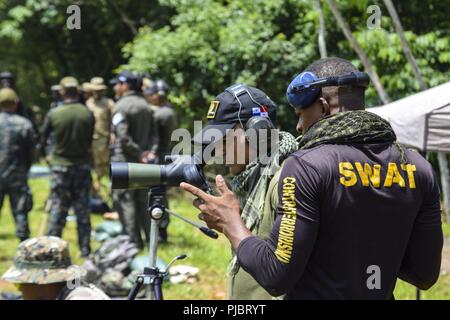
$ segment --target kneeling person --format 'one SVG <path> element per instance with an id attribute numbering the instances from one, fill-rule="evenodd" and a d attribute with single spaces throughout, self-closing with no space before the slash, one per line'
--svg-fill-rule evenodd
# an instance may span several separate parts
<path id="1" fill-rule="evenodd" d="M 29 239 L 20 243 L 17 249 L 14 259 L 14 265 L 7 270 L 2 279 L 16 284 L 21 292 L 24 300 L 109 300 L 110 298 L 102 291 L 94 285 L 85 283 L 81 278 L 85 275 L 85 271 L 80 267 L 76 265 L 72 265 L 67 242 L 57 237 L 49 236 L 44 236 Z"/>

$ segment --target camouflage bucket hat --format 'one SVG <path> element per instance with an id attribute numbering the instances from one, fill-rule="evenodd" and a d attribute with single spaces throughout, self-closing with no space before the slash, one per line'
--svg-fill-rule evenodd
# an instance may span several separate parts
<path id="1" fill-rule="evenodd" d="M 17 102 L 18 98 L 14 90 L 9 88 L 4 88 L 0 89 L 0 103 L 9 102 Z"/>
<path id="2" fill-rule="evenodd" d="M 100 77 L 94 77 L 90 80 L 90 84 L 93 91 L 107 90 L 107 86 L 104 83 L 104 79 Z"/>
<path id="3" fill-rule="evenodd" d="M 23 241 L 19 245 L 14 258 L 14 265 L 4 274 L 2 278 L 7 281 L 14 283 L 43 284 L 48 284 L 68 281 L 83 277 L 86 272 L 83 268 L 71 264 L 68 245 L 67 242 L 57 237 L 47 236 L 42 236 Z"/>
<path id="4" fill-rule="evenodd" d="M 78 88 L 79 86 L 78 80 L 76 78 L 69 76 L 62 78 L 60 82 L 60 86 L 64 88 Z"/>
<path id="5" fill-rule="evenodd" d="M 93 88 L 90 82 L 84 82 L 83 84 L 82 82 L 81 89 L 85 92 L 89 92 L 93 91 Z"/>

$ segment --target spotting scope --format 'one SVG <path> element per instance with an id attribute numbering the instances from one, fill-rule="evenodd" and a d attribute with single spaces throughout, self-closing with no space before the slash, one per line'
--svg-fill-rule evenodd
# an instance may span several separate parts
<path id="1" fill-rule="evenodd" d="M 194 157 L 187 155 L 170 155 L 165 158 L 166 164 L 159 165 L 155 164 L 128 163 L 126 162 L 112 162 L 110 166 L 110 176 L 112 189 L 146 189 L 157 186 L 178 186 L 182 182 L 186 182 L 204 190 L 208 190 L 208 184 L 203 171 L 203 164 L 197 162 Z"/>

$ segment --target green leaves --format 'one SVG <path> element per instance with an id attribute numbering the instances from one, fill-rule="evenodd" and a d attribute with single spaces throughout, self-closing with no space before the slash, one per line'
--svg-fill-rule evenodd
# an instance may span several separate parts
<path id="1" fill-rule="evenodd" d="M 310 41 L 313 37 L 309 32 L 314 29 L 314 15 L 308 15 L 309 4 L 305 1 L 259 0 L 255 1 L 192 1 L 160 1 L 165 5 L 174 6 L 176 14 L 171 21 L 171 25 L 159 29 L 141 28 L 138 36 L 124 48 L 124 54 L 130 61 L 122 67 L 149 72 L 154 76 L 164 78 L 174 86 L 172 100 L 176 103 L 181 95 L 188 100 L 180 99 L 186 104 L 178 105 L 180 113 L 194 113 L 198 119 L 203 117 L 211 99 L 233 83 L 240 82 L 261 88 L 281 105 L 286 105 L 284 94 L 288 81 L 316 56 L 316 41 Z M 298 19 L 308 16 L 298 25 Z"/>
<path id="2" fill-rule="evenodd" d="M 70 0 L 33 0 L 11 1 L 0 0 L 0 45 L 1 67 L 15 72 L 18 76 L 19 92 L 28 104 L 37 103 L 45 107 L 49 104 L 48 88 L 64 75 L 71 74 L 84 81 L 97 74 L 109 79 L 113 72 L 125 68 L 149 72 L 153 77 L 166 79 L 172 87 L 171 98 L 185 127 L 192 126 L 192 119 L 202 119 L 212 98 L 233 83 L 242 82 L 262 89 L 279 105 L 278 114 L 284 128 L 294 128 L 295 118 L 285 99 L 285 90 L 292 78 L 319 57 L 318 42 L 319 16 L 312 0 L 168 0 L 150 1 L 80 0 L 76 2 L 81 8 L 81 30 L 71 31 L 66 28 L 66 7 L 74 2 Z M 366 52 L 380 76 L 382 82 L 391 97 L 397 99 L 418 91 L 419 86 L 403 53 L 400 41 L 382 1 L 340 0 L 337 3 L 358 42 Z M 427 84 L 433 86 L 448 81 L 450 74 L 450 36 L 449 7 L 439 0 L 411 0 L 395 2 L 409 44 Z M 322 1 L 326 30 L 326 43 L 329 56 L 337 56 L 350 60 L 361 69 L 361 63 L 342 33 L 325 1 Z M 373 4 L 380 5 L 382 14 L 381 29 L 371 30 L 367 28 L 367 7 Z M 372 85 L 367 92 L 367 106 L 373 106 L 381 103 Z"/>
<path id="3" fill-rule="evenodd" d="M 158 29 L 144 28 L 134 40 L 125 47 L 124 52 L 129 61 L 125 67 L 150 72 L 155 76 L 164 78 L 174 85 L 173 102 L 184 101 L 178 107 L 182 114 L 187 109 L 198 118 L 202 117 L 210 99 L 232 83 L 241 82 L 264 89 L 278 104 L 282 122 L 286 127 L 292 116 L 292 110 L 286 109 L 285 90 L 290 80 L 310 63 L 319 58 L 317 45 L 318 15 L 311 1 L 266 0 L 250 1 L 237 0 L 231 1 L 175 1 L 163 0 L 161 4 L 174 8 L 176 12 L 169 26 Z M 419 86 L 403 53 L 400 40 L 384 7 L 380 29 L 371 30 L 366 27 L 368 1 L 338 1 L 339 6 L 351 26 L 356 39 L 369 56 L 381 78 L 382 83 L 393 98 L 397 99 L 417 91 Z M 411 22 L 417 22 L 418 28 L 422 28 L 421 11 L 427 10 L 413 0 L 412 7 L 419 20 L 408 20 L 405 25 L 406 35 L 421 70 L 430 86 L 447 81 L 450 55 L 449 48 L 450 37 L 447 31 L 437 30 L 422 34 L 411 31 Z M 347 58 L 361 68 L 360 62 L 337 26 L 327 6 L 323 2 L 327 33 L 327 44 L 329 55 Z M 367 93 L 368 106 L 381 104 L 374 88 L 370 87 Z M 436 19 L 444 19 L 439 13 Z"/>

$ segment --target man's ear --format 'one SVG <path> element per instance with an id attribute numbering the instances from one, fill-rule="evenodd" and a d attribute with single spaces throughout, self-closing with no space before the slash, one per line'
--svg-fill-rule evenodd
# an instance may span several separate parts
<path id="1" fill-rule="evenodd" d="M 330 106 L 328 102 L 325 98 L 321 97 L 320 96 L 319 100 L 322 107 L 322 112 L 323 116 L 327 116 L 330 115 L 330 110 L 331 110 Z"/>

